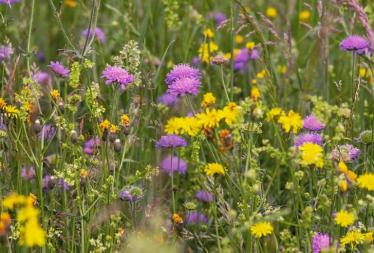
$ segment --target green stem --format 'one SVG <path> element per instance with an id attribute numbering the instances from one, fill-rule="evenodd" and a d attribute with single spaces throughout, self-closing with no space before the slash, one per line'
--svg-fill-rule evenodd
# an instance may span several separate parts
<path id="1" fill-rule="evenodd" d="M 35 2 L 35 0 L 32 0 L 31 3 L 31 13 L 29 21 L 28 39 L 27 42 L 27 58 L 26 56 L 27 63 L 27 67 L 29 75 L 31 75 L 30 62 L 30 50 L 31 42 L 32 32 L 34 16 Z"/>

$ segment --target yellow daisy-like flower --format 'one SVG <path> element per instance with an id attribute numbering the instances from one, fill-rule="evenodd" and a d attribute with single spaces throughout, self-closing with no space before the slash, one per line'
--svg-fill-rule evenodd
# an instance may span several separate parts
<path id="1" fill-rule="evenodd" d="M 168 120 L 165 126 L 165 132 L 168 134 L 187 134 L 191 136 L 195 136 L 200 133 L 201 129 L 201 125 L 199 121 L 194 117 L 175 117 Z"/>
<path id="2" fill-rule="evenodd" d="M 212 93 L 211 92 L 207 92 L 209 93 L 204 94 L 202 102 L 201 101 L 201 106 L 206 107 L 208 107 L 214 104 L 215 104 L 216 100 L 216 99 Z"/>
<path id="3" fill-rule="evenodd" d="M 218 46 L 217 44 L 213 42 L 208 42 L 210 43 L 205 43 L 201 44 L 201 45 L 198 51 L 199 55 L 199 57 L 202 61 L 206 63 L 210 63 L 212 53 L 217 51 L 218 50 Z"/>
<path id="4" fill-rule="evenodd" d="M 45 245 L 46 241 L 46 233 L 42 228 L 37 221 L 37 219 L 32 219 L 28 221 L 27 221 L 25 225 L 20 228 L 20 239 L 19 243 L 28 247 L 38 246 L 42 246 Z"/>
<path id="5" fill-rule="evenodd" d="M 219 110 L 213 109 L 206 109 L 205 113 L 202 113 L 198 114 L 195 116 L 196 118 L 205 129 L 210 129 L 214 128 L 218 126 L 220 121 L 223 117 Z"/>
<path id="6" fill-rule="evenodd" d="M 342 227 L 347 227 L 351 225 L 355 222 L 356 218 L 354 213 L 349 212 L 345 210 L 340 210 L 342 211 L 337 212 L 335 218 L 335 223 L 341 226 Z"/>
<path id="7" fill-rule="evenodd" d="M 251 226 L 250 231 L 251 229 L 251 234 L 253 235 L 257 238 L 259 238 L 267 236 L 273 233 L 273 226 L 268 222 L 260 222 Z"/>
<path id="8" fill-rule="evenodd" d="M 130 124 L 130 119 L 128 115 L 127 114 L 123 114 L 120 118 L 121 125 L 125 127 L 128 127 Z"/>
<path id="9" fill-rule="evenodd" d="M 303 121 L 300 115 L 292 110 L 290 110 L 287 115 L 281 115 L 278 120 L 278 124 L 279 122 L 281 124 L 283 129 L 288 133 L 289 133 L 292 128 L 292 132 L 296 134 L 302 127 L 303 125 Z"/>
<path id="10" fill-rule="evenodd" d="M 272 120 L 278 117 L 279 116 L 284 115 L 285 113 L 281 108 L 277 107 L 276 108 L 272 108 L 268 113 L 267 111 L 266 120 L 268 121 Z"/>
<path id="11" fill-rule="evenodd" d="M 206 29 L 203 31 L 203 33 L 204 37 L 211 38 L 215 37 L 214 36 L 214 34 L 210 28 Z"/>
<path id="12" fill-rule="evenodd" d="M 346 174 L 346 176 L 350 182 L 356 182 L 357 176 L 357 174 L 353 171 L 352 170 L 348 170 Z"/>
<path id="13" fill-rule="evenodd" d="M 252 42 L 247 42 L 246 44 L 246 48 L 250 49 L 250 50 L 254 49 L 255 45 L 256 45 L 255 42 L 251 41 Z"/>
<path id="14" fill-rule="evenodd" d="M 106 119 L 102 121 L 99 125 L 100 130 L 103 134 L 104 131 L 109 129 L 111 125 L 110 121 Z"/>
<path id="15" fill-rule="evenodd" d="M 256 74 L 256 76 L 259 80 L 260 79 L 264 79 L 266 75 L 266 70 L 263 70 L 259 72 Z"/>
<path id="16" fill-rule="evenodd" d="M 362 189 L 366 189 L 370 191 L 374 191 L 374 173 L 365 173 L 367 174 L 360 175 L 357 179 L 357 183 L 358 187 Z"/>
<path id="17" fill-rule="evenodd" d="M 213 176 L 218 174 L 219 175 L 224 175 L 225 173 L 224 167 L 221 164 L 217 163 L 208 163 L 205 167 L 204 171 L 207 176 Z"/>
<path id="18" fill-rule="evenodd" d="M 361 244 L 365 242 L 365 235 L 359 231 L 355 230 L 351 231 L 349 231 L 345 236 L 340 239 L 341 244 L 345 245 L 349 244 L 351 246 L 355 246 L 359 244 Z"/>
<path id="19" fill-rule="evenodd" d="M 250 95 L 252 100 L 255 101 L 257 101 L 260 96 L 260 92 L 258 88 L 257 87 L 253 87 L 251 90 L 251 95 Z"/>
<path id="20" fill-rule="evenodd" d="M 110 129 L 109 127 L 109 132 L 115 134 L 113 133 L 117 133 L 119 131 L 119 127 L 115 126 L 117 125 L 111 124 Z"/>
<path id="21" fill-rule="evenodd" d="M 71 8 L 75 8 L 77 5 L 77 1 L 75 0 L 65 0 L 64 2 L 66 6 L 70 7 Z"/>
<path id="22" fill-rule="evenodd" d="M 339 190 L 342 192 L 346 192 L 348 189 L 348 184 L 346 180 L 344 179 L 338 182 Z"/>
<path id="23" fill-rule="evenodd" d="M 224 119 L 226 124 L 229 126 L 233 125 L 234 124 L 238 121 L 241 108 L 234 102 L 230 102 L 221 110 L 221 114 Z"/>
<path id="24" fill-rule="evenodd" d="M 235 43 L 240 44 L 244 42 L 244 40 L 243 36 L 239 35 L 237 35 L 234 37 Z"/>
<path id="25" fill-rule="evenodd" d="M 3 110 L 5 108 L 6 104 L 5 100 L 2 98 L 0 98 L 0 110 Z"/>
<path id="26" fill-rule="evenodd" d="M 277 17 L 278 13 L 276 8 L 272 7 L 268 7 L 266 10 L 266 16 L 270 18 L 274 18 Z"/>
<path id="27" fill-rule="evenodd" d="M 346 164 L 342 161 L 341 160 L 338 164 L 338 171 L 341 173 L 346 173 L 348 172 L 348 168 Z"/>
<path id="28" fill-rule="evenodd" d="M 311 16 L 311 14 L 309 10 L 304 10 L 300 12 L 299 15 L 299 20 L 303 22 L 305 22 L 309 21 L 309 20 Z"/>
<path id="29" fill-rule="evenodd" d="M 181 224 L 183 223 L 183 219 L 179 214 L 175 213 L 172 215 L 172 221 L 177 224 Z"/>
<path id="30" fill-rule="evenodd" d="M 60 96 L 60 94 L 58 90 L 57 89 L 53 89 L 50 93 L 50 95 L 53 101 L 57 101 Z"/>
<path id="31" fill-rule="evenodd" d="M 308 142 L 307 142 L 298 148 L 301 152 L 301 164 L 305 166 L 311 165 L 315 165 L 318 168 L 322 168 L 324 164 L 323 155 L 323 148 L 317 144 Z"/>
<path id="32" fill-rule="evenodd" d="M 4 110 L 6 114 L 7 117 L 12 118 L 17 118 L 20 112 L 16 107 L 11 105 L 6 105 L 8 106 L 5 106 Z"/>

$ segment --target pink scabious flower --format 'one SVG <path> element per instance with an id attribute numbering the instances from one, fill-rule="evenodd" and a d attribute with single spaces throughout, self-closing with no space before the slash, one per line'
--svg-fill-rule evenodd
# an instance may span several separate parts
<path id="1" fill-rule="evenodd" d="M 170 134 L 171 135 L 166 135 L 161 137 L 156 143 L 156 147 L 159 148 L 175 148 L 188 146 L 186 140 L 182 137 L 178 135 Z"/>
<path id="2" fill-rule="evenodd" d="M 167 85 L 171 85 L 172 84 L 178 80 L 186 78 L 200 80 L 200 73 L 199 69 L 189 66 L 191 65 L 185 64 L 179 64 L 175 66 L 174 66 L 172 70 L 167 74 L 165 81 Z"/>
<path id="3" fill-rule="evenodd" d="M 56 61 L 55 62 L 51 61 L 49 66 L 55 74 L 56 74 L 61 77 L 65 78 L 69 77 L 70 71 L 70 70 L 63 66 L 60 62 Z"/>
<path id="4" fill-rule="evenodd" d="M 47 84 L 51 84 L 52 82 L 52 77 L 47 72 L 39 71 L 35 73 L 32 77 L 33 80 L 37 83 L 43 85 Z"/>
<path id="5" fill-rule="evenodd" d="M 340 44 L 340 49 L 344 51 L 352 51 L 356 53 L 361 55 L 363 54 L 367 54 L 371 53 L 372 49 L 368 40 L 360 36 L 356 35 L 351 35 L 344 39 Z"/>
<path id="6" fill-rule="evenodd" d="M 49 124 L 48 124 L 43 127 L 42 131 L 39 132 L 38 135 L 39 140 L 50 141 L 52 140 L 56 133 L 56 128 L 53 126 Z"/>
<path id="7" fill-rule="evenodd" d="M 15 4 L 20 2 L 20 0 L 0 0 L 0 4 L 10 5 Z"/>
<path id="8" fill-rule="evenodd" d="M 350 144 L 346 144 L 342 145 L 338 145 L 337 147 L 332 150 L 332 154 L 333 158 L 337 161 L 351 162 L 352 161 L 357 160 L 361 152 L 360 149 L 357 148 Z"/>
<path id="9" fill-rule="evenodd" d="M 84 153 L 88 155 L 93 155 L 97 150 L 100 144 L 100 140 L 99 137 L 94 137 L 85 142 L 83 149 Z"/>
<path id="10" fill-rule="evenodd" d="M 179 101 L 178 97 L 177 97 L 174 95 L 166 93 L 164 93 L 164 94 L 158 97 L 158 103 L 162 104 L 169 107 L 175 106 Z"/>
<path id="11" fill-rule="evenodd" d="M 317 144 L 321 146 L 322 146 L 323 142 L 322 136 L 316 133 L 304 133 L 297 136 L 296 137 L 294 141 L 294 145 L 295 147 L 299 147 L 303 145 L 303 144 L 308 142 L 311 143 Z"/>
<path id="12" fill-rule="evenodd" d="M 200 85 L 200 80 L 193 78 L 184 78 L 182 79 L 178 79 L 168 86 L 167 94 L 168 93 L 177 97 L 188 95 L 192 95 L 196 96 L 198 94 Z"/>
<path id="13" fill-rule="evenodd" d="M 30 180 L 34 179 L 34 178 L 36 174 L 35 175 L 35 170 L 33 166 L 31 166 L 28 168 L 24 166 L 23 166 L 21 170 L 21 177 L 25 180 Z"/>
<path id="14" fill-rule="evenodd" d="M 209 222 L 209 220 L 207 216 L 204 213 L 196 211 L 191 211 L 186 214 L 186 218 L 185 219 L 186 223 L 191 225 L 194 224 L 201 224 L 201 223 L 205 224 Z"/>
<path id="15" fill-rule="evenodd" d="M 134 76 L 129 73 L 128 71 L 123 68 L 116 66 L 107 66 L 102 73 L 101 78 L 105 79 L 105 84 L 108 85 L 115 84 L 119 85 L 121 90 L 125 90 L 125 89 L 128 85 L 134 81 Z"/>
<path id="16" fill-rule="evenodd" d="M 324 125 L 323 124 L 318 118 L 313 115 L 308 115 L 310 116 L 305 117 L 303 121 L 303 128 L 304 128 L 311 131 L 319 131 L 324 129 Z"/>
<path id="17" fill-rule="evenodd" d="M 209 203 L 207 202 L 212 202 L 213 200 L 213 195 L 208 191 L 201 190 L 196 193 L 196 197 L 199 201 Z"/>
<path id="18" fill-rule="evenodd" d="M 187 169 L 187 163 L 182 159 L 176 156 L 167 155 L 161 162 L 160 167 L 162 171 L 171 175 L 176 172 L 179 174 L 185 174 Z"/>
<path id="19" fill-rule="evenodd" d="M 10 59 L 10 57 L 13 52 L 12 48 L 8 46 L 0 46 L 0 63 L 4 60 Z"/>
<path id="20" fill-rule="evenodd" d="M 313 236 L 312 241 L 312 245 L 313 253 L 319 253 L 323 250 L 325 250 L 329 249 L 330 245 L 330 238 L 328 234 L 321 233 L 317 233 L 317 234 Z"/>
<path id="21" fill-rule="evenodd" d="M 215 23 L 217 27 L 221 25 L 227 18 L 225 14 L 222 12 L 212 12 L 208 14 L 207 18 L 212 19 L 214 19 Z"/>
<path id="22" fill-rule="evenodd" d="M 82 31 L 81 34 L 83 37 L 88 38 L 86 37 L 92 38 L 92 36 L 95 36 L 98 40 L 100 43 L 104 44 L 106 41 L 106 37 L 102 29 L 98 27 L 94 28 L 96 29 L 91 28 L 91 29 L 88 28 Z"/>

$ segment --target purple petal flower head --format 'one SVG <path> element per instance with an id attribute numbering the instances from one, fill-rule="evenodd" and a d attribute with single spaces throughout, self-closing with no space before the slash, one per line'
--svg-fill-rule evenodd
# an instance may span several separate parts
<path id="1" fill-rule="evenodd" d="M 206 215 L 204 213 L 196 211 L 191 211 L 187 213 L 185 220 L 187 224 L 197 224 L 201 223 L 203 224 L 207 224 L 209 220 L 208 219 Z"/>
<path id="2" fill-rule="evenodd" d="M 313 115 L 308 115 L 310 116 L 305 117 L 303 121 L 303 128 L 304 128 L 311 131 L 318 131 L 323 130 L 325 126 L 323 124 L 318 118 Z"/>
<path id="3" fill-rule="evenodd" d="M 102 73 L 101 78 L 105 79 L 105 84 L 108 85 L 115 84 L 119 85 L 121 90 L 124 90 L 128 85 L 134 81 L 134 76 L 129 73 L 128 71 L 123 68 L 116 66 L 107 66 Z"/>
<path id="4" fill-rule="evenodd" d="M 182 79 L 178 79 L 168 86 L 167 93 L 176 96 L 194 95 L 195 96 L 198 94 L 200 85 L 200 80 L 193 78 L 184 78 Z"/>
<path id="5" fill-rule="evenodd" d="M 182 137 L 178 135 L 171 134 L 169 135 L 161 136 L 161 137 L 156 143 L 156 148 L 175 148 L 188 146 L 186 140 Z"/>
<path id="6" fill-rule="evenodd" d="M 160 167 L 162 171 L 171 175 L 175 172 L 179 173 L 180 174 L 185 174 L 187 169 L 187 165 L 185 161 L 182 159 L 176 156 L 167 155 L 161 162 Z"/>
<path id="7" fill-rule="evenodd" d="M 213 12 L 208 14 L 208 18 L 210 18 L 214 19 L 215 22 L 217 27 L 221 25 L 227 18 L 225 14 L 222 12 Z"/>
<path id="8" fill-rule="evenodd" d="M 249 55 L 250 60 L 256 60 L 260 58 L 260 52 L 259 50 L 255 48 L 256 49 L 253 49 L 250 53 L 250 57 Z"/>
<path id="9" fill-rule="evenodd" d="M 164 94 L 158 97 L 158 103 L 163 104 L 166 106 L 171 107 L 176 106 L 179 101 L 178 97 L 167 93 L 164 93 Z"/>
<path id="10" fill-rule="evenodd" d="M 7 46 L 0 46 L 0 63 L 4 60 L 8 60 L 12 54 L 13 53 L 13 49 L 11 47 Z"/>
<path id="11" fill-rule="evenodd" d="M 131 188 L 121 190 L 119 194 L 119 198 L 124 201 L 126 201 L 133 202 L 138 200 L 142 197 L 143 193 L 141 188 L 137 187 L 129 187 Z"/>
<path id="12" fill-rule="evenodd" d="M 174 66 L 172 70 L 168 73 L 165 80 L 166 84 L 170 86 L 172 84 L 178 80 L 186 78 L 200 80 L 200 73 L 199 69 L 189 66 L 191 65 L 185 64 L 179 64 L 175 66 Z"/>
<path id="13" fill-rule="evenodd" d="M 198 56 L 194 56 L 191 61 L 191 65 L 195 67 L 198 67 L 200 63 L 199 57 Z"/>
<path id="14" fill-rule="evenodd" d="M 102 29 L 98 27 L 94 28 L 96 29 L 91 28 L 90 31 L 88 28 L 82 31 L 81 35 L 86 38 L 88 37 L 92 38 L 92 36 L 95 36 L 98 40 L 100 43 L 104 44 L 106 41 L 106 37 Z"/>
<path id="15" fill-rule="evenodd" d="M 135 197 L 131 195 L 130 191 L 128 190 L 122 190 L 119 195 L 119 198 L 124 201 L 128 201 L 132 202 L 135 201 Z"/>
<path id="16" fill-rule="evenodd" d="M 329 249 L 330 245 L 330 238 L 328 234 L 321 233 L 317 233 L 317 234 L 313 236 L 312 241 L 312 245 L 313 253 L 319 253 L 323 250 L 325 250 Z"/>
<path id="17" fill-rule="evenodd" d="M 339 161 L 350 162 L 358 159 L 359 156 L 361 151 L 357 148 L 350 144 L 343 144 L 345 145 L 340 145 L 336 147 L 336 148 L 332 150 L 332 155 L 335 160 Z"/>
<path id="18" fill-rule="evenodd" d="M 340 44 L 340 49 L 344 51 L 352 51 L 356 53 L 361 55 L 364 54 L 370 54 L 372 51 L 372 49 L 368 40 L 360 36 L 355 35 L 351 35 L 344 39 Z"/>
<path id="19" fill-rule="evenodd" d="M 42 181 L 43 189 L 45 190 L 52 189 L 55 185 L 55 177 L 48 175 L 47 175 L 43 177 Z"/>
<path id="20" fill-rule="evenodd" d="M 49 73 L 41 71 L 39 71 L 35 73 L 32 78 L 36 83 L 43 85 L 47 85 L 52 83 L 52 78 Z"/>
<path id="21" fill-rule="evenodd" d="M 237 55 L 234 60 L 234 70 L 238 71 L 243 72 L 245 71 L 250 58 L 250 53 L 248 49 L 246 48 L 242 48 Z"/>
<path id="22" fill-rule="evenodd" d="M 23 166 L 21 170 L 21 177 L 25 180 L 29 180 L 29 181 L 33 179 L 34 179 L 34 178 L 36 174 L 35 175 L 35 170 L 33 166 L 31 166 L 28 168 L 24 166 Z"/>
<path id="23" fill-rule="evenodd" d="M 58 186 L 60 189 L 61 190 L 69 191 L 71 187 L 71 186 L 65 179 L 61 178 L 59 178 L 58 181 Z"/>
<path id="24" fill-rule="evenodd" d="M 43 138 L 44 141 L 51 141 L 54 136 L 56 132 L 56 128 L 49 124 L 48 124 L 43 127 L 42 132 L 41 130 L 38 134 L 39 141 L 40 140 Z"/>
<path id="25" fill-rule="evenodd" d="M 84 153 L 88 155 L 93 155 L 97 150 L 100 144 L 100 140 L 99 137 L 94 137 L 85 142 L 83 149 Z"/>
<path id="26" fill-rule="evenodd" d="M 321 146 L 323 143 L 323 141 L 322 136 L 316 133 L 304 133 L 297 136 L 294 141 L 294 146 L 298 147 L 303 145 L 303 144 L 308 142 L 311 143 L 317 144 Z"/>
<path id="27" fill-rule="evenodd" d="M 70 70 L 64 67 L 60 62 L 56 61 L 55 62 L 51 61 L 49 66 L 55 74 L 56 74 L 61 77 L 65 78 L 69 77 L 70 71 Z"/>
<path id="28" fill-rule="evenodd" d="M 2 4 L 9 5 L 9 6 L 13 4 L 19 3 L 21 1 L 19 0 L 0 0 L 0 4 Z"/>
<path id="29" fill-rule="evenodd" d="M 208 203 L 213 201 L 213 195 L 208 191 L 201 190 L 196 193 L 196 197 L 199 201 Z"/>
<path id="30" fill-rule="evenodd" d="M 39 62 L 41 62 L 41 63 L 45 62 L 46 58 L 46 57 L 43 51 L 38 51 L 36 54 L 36 56 Z"/>

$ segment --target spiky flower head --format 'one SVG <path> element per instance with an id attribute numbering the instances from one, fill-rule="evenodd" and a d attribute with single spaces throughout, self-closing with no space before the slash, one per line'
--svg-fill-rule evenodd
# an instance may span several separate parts
<path id="1" fill-rule="evenodd" d="M 107 66 L 102 73 L 101 78 L 105 79 L 105 84 L 108 85 L 116 84 L 119 85 L 121 90 L 124 90 L 128 85 L 134 81 L 134 76 L 130 74 L 127 70 L 118 66 Z"/>
<path id="2" fill-rule="evenodd" d="M 187 170 L 187 163 L 182 159 L 176 156 L 167 155 L 161 162 L 160 167 L 162 171 L 171 175 L 176 172 L 179 174 L 185 174 Z"/>
<path id="3" fill-rule="evenodd" d="M 170 135 L 165 135 L 160 138 L 156 143 L 156 147 L 159 148 L 174 148 L 183 147 L 187 146 L 187 143 L 185 139 L 179 135 L 169 134 Z"/>
<path id="4" fill-rule="evenodd" d="M 323 124 L 318 118 L 313 115 L 308 115 L 310 116 L 305 117 L 303 121 L 303 128 L 308 130 L 315 131 L 319 131 L 324 129 L 324 125 Z"/>
<path id="5" fill-rule="evenodd" d="M 192 79 L 196 79 L 199 80 L 200 78 L 200 73 L 199 69 L 189 66 L 191 65 L 185 64 L 179 64 L 175 66 L 174 66 L 172 70 L 167 74 L 165 81 L 167 85 L 170 85 L 176 81 L 180 79 L 188 78 Z"/>
<path id="6" fill-rule="evenodd" d="M 70 72 L 70 70 L 63 66 L 60 62 L 56 61 L 51 61 L 49 66 L 54 73 L 61 77 L 66 78 L 69 76 Z"/>
<path id="7" fill-rule="evenodd" d="M 344 51 L 351 51 L 361 55 L 362 54 L 368 54 L 372 52 L 372 49 L 368 40 L 367 39 L 357 35 L 351 35 L 344 39 L 340 44 L 340 49 Z"/>
<path id="8" fill-rule="evenodd" d="M 325 250 L 329 248 L 330 246 L 330 236 L 327 234 L 322 233 L 318 233 L 314 235 L 312 239 L 312 245 L 313 253 L 319 253 L 323 250 Z"/>

